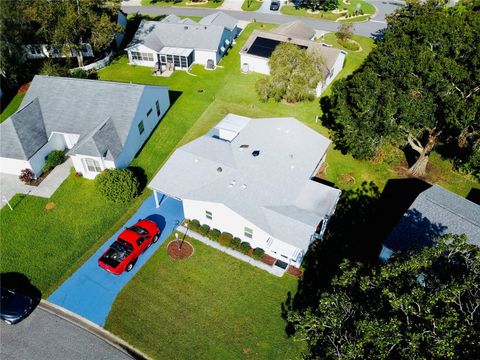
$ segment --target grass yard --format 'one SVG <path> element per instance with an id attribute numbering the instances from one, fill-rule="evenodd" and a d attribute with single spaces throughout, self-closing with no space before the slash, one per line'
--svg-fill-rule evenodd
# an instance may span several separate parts
<path id="1" fill-rule="evenodd" d="M 193 7 L 212 8 L 216 8 L 223 4 L 223 0 L 218 0 L 220 1 L 216 2 L 209 0 L 208 3 L 200 3 L 196 4 L 194 3 L 190 0 L 173 1 L 151 0 L 141 0 L 141 5 L 144 6 L 180 6 Z"/>
<path id="2" fill-rule="evenodd" d="M 16 112 L 20 105 L 25 95 L 25 93 L 17 93 L 11 100 L 10 102 L 0 115 L 0 123 L 4 121 L 14 113 Z"/>
<path id="3" fill-rule="evenodd" d="M 375 6 L 370 3 L 363 0 L 350 0 L 349 4 L 341 0 L 340 0 L 338 10 L 340 11 L 345 10 L 351 17 L 355 10 L 363 10 L 364 14 L 363 16 L 352 17 L 339 21 L 354 22 L 365 21 L 370 16 L 375 14 L 376 10 Z M 294 6 L 283 6 L 280 10 L 282 14 L 296 16 L 304 16 L 318 19 L 335 21 L 344 15 L 344 13 L 329 11 L 320 11 L 312 13 L 307 10 L 309 9 L 301 8 L 296 9 Z"/>
<path id="4" fill-rule="evenodd" d="M 255 0 L 245 0 L 242 5 L 242 10 L 247 11 L 255 11 L 259 9 L 261 7 L 262 3 L 261 1 Z M 268 0 L 263 0 L 266 1 Z"/>
<path id="5" fill-rule="evenodd" d="M 296 343 L 285 335 L 285 323 L 281 316 L 281 303 L 285 300 L 287 292 L 296 292 L 297 279 L 287 275 L 281 278 L 276 277 L 194 240 L 189 239 L 195 249 L 192 257 L 181 261 L 170 260 L 166 250 L 169 239 L 125 287 L 115 301 L 106 322 L 106 328 L 146 353 L 156 359 L 289 359 L 298 358 L 301 350 L 301 343 Z"/>
<path id="6" fill-rule="evenodd" d="M 0 246 L 0 272 L 19 272 L 29 277 L 31 282 L 42 291 L 44 297 L 48 296 L 55 288 L 63 277 L 81 264 L 82 256 L 95 245 L 100 245 L 98 241 L 127 210 L 127 205 L 112 205 L 108 203 L 95 192 L 93 182 L 82 178 L 76 177 L 72 174 L 53 195 L 50 199 L 17 194 L 11 201 L 13 212 L 6 206 L 1 209 L 0 216 L 1 239 Z M 50 210 L 45 209 L 46 204 L 50 202 L 55 204 L 54 208 Z"/>

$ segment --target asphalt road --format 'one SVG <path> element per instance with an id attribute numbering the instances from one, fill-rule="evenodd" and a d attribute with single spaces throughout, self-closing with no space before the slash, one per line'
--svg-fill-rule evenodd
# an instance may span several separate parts
<path id="1" fill-rule="evenodd" d="M 89 359 L 104 360 L 131 360 L 132 357 L 88 331 L 41 308 L 37 307 L 31 315 L 16 325 L 7 325 L 2 321 L 0 327 L 0 358 L 12 360 L 85 360 Z"/>
<path id="2" fill-rule="evenodd" d="M 319 20 L 311 18 L 303 17 L 290 16 L 279 14 L 225 10 L 222 11 L 240 20 L 266 22 L 271 23 L 280 24 L 297 20 L 301 20 L 318 30 L 333 31 L 337 30 L 339 23 L 331 21 Z M 400 6 L 402 6 L 402 2 L 393 0 L 389 1 L 371 0 L 370 2 L 377 7 L 378 12 L 372 20 L 359 23 L 354 23 L 354 30 L 356 34 L 366 36 L 373 36 L 386 26 L 385 15 L 393 11 Z M 162 15 L 175 14 L 179 16 L 199 16 L 203 17 L 220 10 L 216 9 L 198 8 L 151 6 L 135 6 L 123 5 L 122 10 L 127 13 L 132 14 L 138 13 L 145 15 Z"/>

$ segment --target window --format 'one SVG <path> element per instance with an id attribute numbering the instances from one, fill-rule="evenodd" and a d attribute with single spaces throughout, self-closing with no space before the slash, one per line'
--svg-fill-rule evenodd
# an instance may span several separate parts
<path id="1" fill-rule="evenodd" d="M 88 171 L 93 172 L 101 172 L 102 170 L 98 161 L 90 158 L 84 158 L 85 167 L 86 167 Z"/>
<path id="2" fill-rule="evenodd" d="M 206 211 L 205 214 L 207 219 L 211 220 L 213 219 L 213 215 L 212 212 L 208 211 Z"/>
<path id="3" fill-rule="evenodd" d="M 152 108 L 150 108 L 146 115 L 148 117 L 152 112 Z"/>
<path id="4" fill-rule="evenodd" d="M 253 230 L 247 227 L 245 227 L 244 230 L 244 236 L 250 238 L 250 239 L 253 238 Z"/>
<path id="5" fill-rule="evenodd" d="M 132 51 L 131 54 L 132 60 L 147 61 L 153 62 L 153 54 L 149 53 L 142 53 L 134 51 Z"/>
<path id="6" fill-rule="evenodd" d="M 161 113 L 159 101 L 158 99 L 155 104 L 156 106 L 157 117 L 158 115 L 159 117 Z"/>
<path id="7" fill-rule="evenodd" d="M 174 55 L 174 64 L 176 67 L 180 67 L 180 57 L 178 55 Z"/>
<path id="8" fill-rule="evenodd" d="M 142 237 L 136 240 L 137 246 L 138 246 L 142 245 L 146 238 L 144 237 Z"/>
<path id="9" fill-rule="evenodd" d="M 142 119 L 138 125 L 139 134 L 141 135 L 144 131 L 144 124 Z"/>
<path id="10" fill-rule="evenodd" d="M 281 257 L 286 258 L 284 259 L 288 259 L 288 257 L 282 254 L 281 253 Z"/>

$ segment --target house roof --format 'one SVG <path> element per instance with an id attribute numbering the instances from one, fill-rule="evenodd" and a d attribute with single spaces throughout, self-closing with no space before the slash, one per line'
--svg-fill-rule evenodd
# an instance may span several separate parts
<path id="1" fill-rule="evenodd" d="M 288 37 L 307 40 L 311 40 L 315 35 L 315 30 L 302 21 L 298 20 L 283 24 L 272 30 L 270 32 Z"/>
<path id="2" fill-rule="evenodd" d="M 217 12 L 206 16 L 199 21 L 199 24 L 204 25 L 216 25 L 224 27 L 231 31 L 237 26 L 238 20 L 233 17 L 222 12 Z"/>
<path id="3" fill-rule="evenodd" d="M 310 51 L 316 51 L 321 55 L 325 62 L 325 66 L 324 77 L 328 76 L 340 54 L 341 50 L 335 48 L 323 46 L 321 42 L 292 37 L 283 34 L 254 30 L 250 37 L 248 39 L 243 47 L 239 52 L 251 56 L 256 56 L 268 59 L 278 43 L 285 42 L 289 42 L 301 47 L 306 48 Z M 263 38 L 271 41 L 272 45 L 262 53 L 256 53 L 254 54 L 250 53 L 252 46 L 254 46 L 258 38 L 261 42 Z"/>
<path id="4" fill-rule="evenodd" d="M 212 50 L 217 51 L 221 43 L 223 32 L 225 28 L 232 30 L 236 25 L 237 20 L 221 12 L 218 12 L 203 18 L 199 24 L 190 19 L 181 19 L 174 15 L 169 15 L 161 21 L 150 21 L 142 20 L 136 33 L 132 41 L 127 49 L 141 44 L 157 52 L 158 52 L 164 47 L 173 47 Z M 233 28 L 230 27 L 234 21 Z"/>
<path id="5" fill-rule="evenodd" d="M 46 143 L 52 132 L 57 132 L 80 135 L 78 143 L 69 152 L 95 156 L 102 155 L 108 150 L 114 159 L 120 152 L 125 142 L 145 88 L 165 88 L 125 83 L 56 77 L 42 76 L 36 75 L 33 80 L 17 112 L 0 125 L 1 147 L 1 152 L 0 156 L 19 159 L 28 159 L 42 146 Z"/>
<path id="6" fill-rule="evenodd" d="M 320 220 L 326 215 L 330 215 L 340 194 L 338 190 L 311 180 L 314 170 L 330 145 L 330 140 L 293 118 L 280 118 L 252 119 L 230 114 L 207 134 L 177 149 L 149 185 L 153 189 L 183 199 L 205 201 L 223 204 L 276 238 L 301 249 L 307 249 L 312 235 Z M 222 138 L 222 130 L 238 132 L 230 142 Z M 258 156 L 253 156 L 253 151 L 259 151 Z M 188 169 L 187 176 L 184 169 Z"/>
<path id="7" fill-rule="evenodd" d="M 411 246 L 423 247 L 432 245 L 434 240 L 442 235 L 450 233 L 467 235 L 468 242 L 480 246 L 480 206 L 439 186 L 435 185 L 421 193 L 414 201 L 382 245 L 394 251 L 401 251 Z"/>

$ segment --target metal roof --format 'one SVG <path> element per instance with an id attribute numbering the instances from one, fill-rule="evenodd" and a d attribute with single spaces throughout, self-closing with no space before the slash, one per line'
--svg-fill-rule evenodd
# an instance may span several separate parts
<path id="1" fill-rule="evenodd" d="M 183 48 L 169 47 L 163 47 L 159 53 L 161 55 L 175 55 L 187 57 L 195 50 L 191 49 Z"/>

